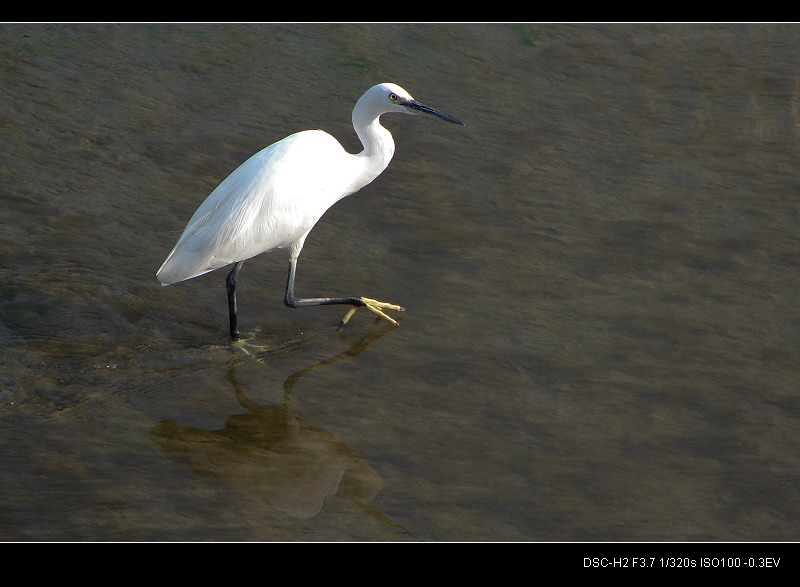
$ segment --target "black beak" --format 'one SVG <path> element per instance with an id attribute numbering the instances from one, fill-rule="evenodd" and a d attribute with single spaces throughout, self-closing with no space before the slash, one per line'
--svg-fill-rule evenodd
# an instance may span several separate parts
<path id="1" fill-rule="evenodd" d="M 404 106 L 416 111 L 433 115 L 449 122 L 460 125 L 465 125 L 460 120 L 413 100 L 400 103 Z"/>

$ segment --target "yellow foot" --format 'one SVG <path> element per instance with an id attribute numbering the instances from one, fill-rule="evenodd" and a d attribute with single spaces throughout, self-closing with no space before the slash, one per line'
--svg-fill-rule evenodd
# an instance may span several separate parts
<path id="1" fill-rule="evenodd" d="M 269 350 L 271 350 L 270 347 L 249 342 L 244 339 L 240 338 L 230 342 L 231 348 L 237 349 L 241 351 L 246 355 L 254 356 Z"/>
<path id="2" fill-rule="evenodd" d="M 360 297 L 367 309 L 397 326 L 398 322 L 383 311 L 383 310 L 404 311 L 405 309 L 401 306 L 376 300 L 370 298 Z M 346 324 L 358 308 L 360 306 L 353 306 L 347 313 L 340 323 L 340 328 Z"/>

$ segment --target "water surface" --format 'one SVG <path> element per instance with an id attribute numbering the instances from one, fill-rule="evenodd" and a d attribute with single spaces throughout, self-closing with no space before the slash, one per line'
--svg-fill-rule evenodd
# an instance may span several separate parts
<path id="1" fill-rule="evenodd" d="M 0 540 L 282 540 L 763 541 L 800 539 L 800 320 L 798 316 L 800 27 L 789 25 L 3 25 L 0 29 L 3 95 L 0 99 L 2 231 L 0 238 L 0 470 Z M 364 191 L 336 205 L 311 233 L 300 261 L 298 292 L 303 295 L 365 295 L 405 305 L 400 328 L 387 328 L 361 311 L 341 334 L 335 328 L 345 308 L 286 309 L 282 304 L 286 259 L 280 252 L 247 261 L 241 275 L 240 312 L 249 352 L 228 346 L 223 272 L 162 289 L 153 276 L 194 209 L 231 170 L 260 148 L 296 130 L 323 127 L 356 151 L 349 113 L 361 92 L 381 80 L 399 82 L 419 100 L 466 121 L 466 128 L 417 117 L 384 117 L 398 145 L 390 168 Z"/>

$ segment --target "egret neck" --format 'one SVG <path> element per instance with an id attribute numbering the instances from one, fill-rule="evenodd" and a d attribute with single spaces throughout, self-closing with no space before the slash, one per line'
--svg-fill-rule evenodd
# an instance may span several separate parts
<path id="1" fill-rule="evenodd" d="M 353 113 L 352 120 L 354 128 L 363 146 L 363 150 L 355 156 L 362 162 L 363 168 L 361 176 L 355 179 L 356 191 L 370 183 L 387 168 L 393 156 L 395 149 L 395 144 L 390 132 L 380 124 L 379 113 L 366 109 L 359 108 L 358 104 Z"/>

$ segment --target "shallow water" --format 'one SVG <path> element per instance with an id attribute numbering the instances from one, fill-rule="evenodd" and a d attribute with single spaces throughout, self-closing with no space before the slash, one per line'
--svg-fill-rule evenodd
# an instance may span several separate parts
<path id="1" fill-rule="evenodd" d="M 2 231 L 0 238 L 0 470 L 0 540 L 653 540 L 800 540 L 800 321 L 798 317 L 800 28 L 795 25 L 2 25 L 3 95 L 0 99 Z M 466 128 L 416 117 L 384 117 L 398 144 L 393 164 L 374 184 L 330 210 L 309 237 L 300 262 L 298 290 L 301 295 L 367 295 L 406 306 L 399 328 L 386 327 L 361 310 L 341 334 L 335 329 L 345 307 L 287 309 L 282 304 L 286 258 L 277 253 L 247 261 L 241 274 L 240 313 L 249 346 L 229 347 L 222 271 L 163 289 L 153 276 L 190 214 L 221 179 L 256 150 L 298 129 L 323 127 L 356 151 L 349 113 L 361 92 L 378 81 L 397 81 L 421 101 L 466 121 Z"/>

